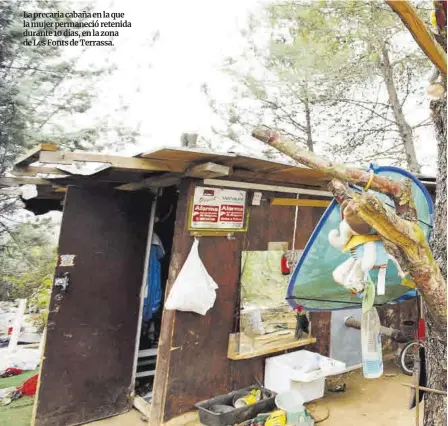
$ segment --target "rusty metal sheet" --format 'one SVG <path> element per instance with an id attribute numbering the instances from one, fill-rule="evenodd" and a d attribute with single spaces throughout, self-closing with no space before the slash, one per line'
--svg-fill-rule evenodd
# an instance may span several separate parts
<path id="1" fill-rule="evenodd" d="M 227 358 L 229 333 L 235 332 L 238 325 L 241 252 L 245 250 L 267 250 L 269 241 L 287 241 L 292 244 L 293 236 L 295 207 L 270 206 L 270 199 L 279 194 L 264 191 L 261 206 L 250 206 L 249 228 L 247 233 L 236 233 L 234 241 L 223 237 L 201 237 L 199 248 L 201 258 L 209 273 L 218 284 L 217 297 L 214 307 L 204 316 L 186 312 L 164 311 L 154 394 L 150 424 L 160 424 L 193 409 L 195 403 L 232 390 L 253 384 L 256 379 L 264 381 L 264 357 L 241 361 L 232 361 Z M 181 189 L 176 221 L 175 235 L 168 287 L 168 291 L 187 256 L 193 240 L 186 231 L 189 196 L 193 193 L 194 183 L 185 183 Z M 314 208 L 299 208 L 298 227 L 296 231 L 296 249 L 303 249 L 318 219 L 319 213 L 313 214 Z M 252 195 L 249 190 L 248 198 L 252 199 Z M 329 332 L 322 327 L 322 332 Z"/>

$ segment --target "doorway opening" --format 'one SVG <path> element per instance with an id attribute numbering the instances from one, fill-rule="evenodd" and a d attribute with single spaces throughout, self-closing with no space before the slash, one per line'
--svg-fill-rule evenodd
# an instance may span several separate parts
<path id="1" fill-rule="evenodd" d="M 157 357 L 162 318 L 163 308 L 172 250 L 178 197 L 178 189 L 175 185 L 159 189 L 151 219 L 148 239 L 151 238 L 151 244 L 148 240 L 147 255 L 142 287 L 142 299 L 140 321 L 140 334 L 138 338 L 135 371 L 135 395 L 140 397 L 150 406 L 153 396 L 154 381 L 157 362 Z"/>

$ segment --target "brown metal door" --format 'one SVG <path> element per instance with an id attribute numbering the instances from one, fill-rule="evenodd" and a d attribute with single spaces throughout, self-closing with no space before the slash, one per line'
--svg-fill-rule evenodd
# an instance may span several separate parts
<path id="1" fill-rule="evenodd" d="M 75 255 L 74 266 L 57 267 L 56 275 L 69 271 L 69 286 L 66 294 L 58 287 L 53 287 L 51 299 L 43 364 L 41 370 L 34 422 L 36 426 L 62 426 L 79 424 L 119 414 L 128 410 L 132 403 L 130 396 L 132 389 L 133 365 L 139 316 L 140 298 L 150 211 L 150 195 L 117 191 L 69 187 L 66 199 L 58 251 L 60 255 Z"/>

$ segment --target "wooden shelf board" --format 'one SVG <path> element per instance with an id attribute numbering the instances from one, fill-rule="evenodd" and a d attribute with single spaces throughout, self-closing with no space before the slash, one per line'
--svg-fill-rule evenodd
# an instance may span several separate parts
<path id="1" fill-rule="evenodd" d="M 251 352 L 243 353 L 242 354 L 238 352 L 238 333 L 233 333 L 229 335 L 228 358 L 232 360 L 242 360 L 249 359 L 265 355 L 272 354 L 280 352 L 291 349 L 298 348 L 304 346 L 310 345 L 316 342 L 316 338 L 311 337 L 303 339 L 295 340 L 291 340 L 284 343 L 279 343 L 264 347 Z"/>

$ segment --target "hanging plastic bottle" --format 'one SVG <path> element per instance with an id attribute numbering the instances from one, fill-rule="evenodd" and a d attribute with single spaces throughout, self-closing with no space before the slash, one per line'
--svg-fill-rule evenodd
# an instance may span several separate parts
<path id="1" fill-rule="evenodd" d="M 380 326 L 381 328 L 380 320 L 376 308 L 373 307 L 369 310 L 362 313 L 361 330 L 362 357 L 363 365 L 363 374 L 365 378 L 372 379 L 382 376 L 383 371 L 382 348 Z"/>

